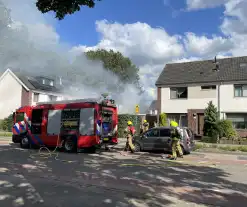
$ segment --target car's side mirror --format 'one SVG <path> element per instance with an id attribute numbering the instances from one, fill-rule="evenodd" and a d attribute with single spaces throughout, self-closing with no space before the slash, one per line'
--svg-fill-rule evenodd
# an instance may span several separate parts
<path id="1" fill-rule="evenodd" d="M 144 134 L 143 133 L 142 138 L 146 138 L 148 137 Z"/>

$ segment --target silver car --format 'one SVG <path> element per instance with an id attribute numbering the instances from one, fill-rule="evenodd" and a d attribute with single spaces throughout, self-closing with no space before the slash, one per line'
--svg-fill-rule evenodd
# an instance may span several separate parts
<path id="1" fill-rule="evenodd" d="M 136 151 L 160 151 L 162 150 L 170 152 L 171 150 L 171 127 L 156 127 L 150 129 L 141 135 L 133 137 L 133 143 L 135 146 Z M 182 127 L 183 133 L 181 133 L 182 138 L 180 141 L 181 146 L 184 154 L 188 154 L 193 150 L 194 146 L 194 136 L 193 131 L 186 127 Z"/>

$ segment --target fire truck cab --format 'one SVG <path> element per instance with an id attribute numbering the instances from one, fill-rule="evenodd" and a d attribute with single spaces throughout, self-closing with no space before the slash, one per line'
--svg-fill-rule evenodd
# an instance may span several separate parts
<path id="1" fill-rule="evenodd" d="M 82 99 L 78 100 L 72 100 L 48 102 L 39 103 L 35 106 L 27 106 L 17 110 L 13 115 L 14 116 L 13 137 L 13 142 L 19 142 L 22 148 L 27 148 L 30 146 L 43 146 L 52 147 L 61 146 L 68 152 L 78 152 L 83 149 L 88 149 L 95 150 L 97 146 L 101 146 L 102 144 L 113 145 L 118 144 L 117 135 L 117 123 L 118 119 L 117 112 L 117 108 L 113 100 L 105 99 L 101 101 L 97 101 L 96 99 Z"/>

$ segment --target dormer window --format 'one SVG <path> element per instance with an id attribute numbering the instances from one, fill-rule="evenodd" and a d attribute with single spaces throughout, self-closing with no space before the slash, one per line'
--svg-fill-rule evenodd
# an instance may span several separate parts
<path id="1" fill-rule="evenodd" d="M 42 80 L 42 84 L 45 85 L 55 86 L 54 85 L 54 80 L 50 80 L 50 79 L 43 78 Z"/>
<path id="2" fill-rule="evenodd" d="M 243 62 L 241 63 L 240 64 L 240 68 L 247 67 L 247 63 Z"/>
<path id="3" fill-rule="evenodd" d="M 54 86 L 54 81 L 52 79 L 50 82 L 50 86 Z"/>

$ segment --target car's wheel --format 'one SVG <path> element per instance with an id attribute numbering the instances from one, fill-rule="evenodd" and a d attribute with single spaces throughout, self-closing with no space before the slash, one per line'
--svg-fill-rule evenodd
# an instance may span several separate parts
<path id="1" fill-rule="evenodd" d="M 65 151 L 71 153 L 71 152 L 75 152 L 76 150 L 76 145 L 75 141 L 71 138 L 68 138 L 64 140 L 64 147 Z"/>
<path id="2" fill-rule="evenodd" d="M 25 136 L 21 138 L 20 143 L 20 147 L 26 149 L 30 147 L 30 140 L 28 139 L 29 138 Z"/>
<path id="3" fill-rule="evenodd" d="M 183 155 L 187 155 L 190 154 L 190 151 L 185 150 L 183 146 L 181 145 L 180 145 L 182 149 Z"/>
<path id="4" fill-rule="evenodd" d="M 141 147 L 140 144 L 136 143 L 134 143 L 135 151 L 136 152 L 140 152 L 141 151 Z"/>

